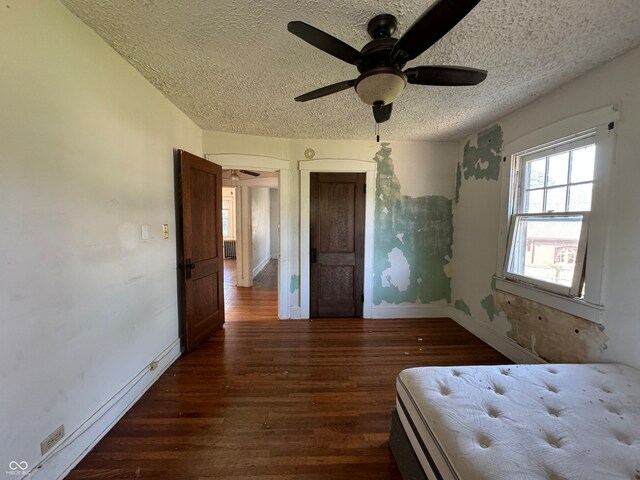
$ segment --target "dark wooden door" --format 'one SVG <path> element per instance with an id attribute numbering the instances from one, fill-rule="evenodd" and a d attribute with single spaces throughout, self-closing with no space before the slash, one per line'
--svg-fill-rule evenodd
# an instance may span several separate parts
<path id="1" fill-rule="evenodd" d="M 311 173 L 310 233 L 310 316 L 315 317 L 345 317 L 362 316 L 363 299 L 365 186 L 365 174 L 351 173 Z"/>
<path id="2" fill-rule="evenodd" d="M 222 168 L 218 165 L 184 151 L 179 150 L 180 171 L 179 184 L 179 208 L 181 232 L 181 249 L 179 262 L 181 269 L 181 302 L 186 341 L 186 351 L 192 350 L 224 324 L 224 277 L 222 227 Z"/>

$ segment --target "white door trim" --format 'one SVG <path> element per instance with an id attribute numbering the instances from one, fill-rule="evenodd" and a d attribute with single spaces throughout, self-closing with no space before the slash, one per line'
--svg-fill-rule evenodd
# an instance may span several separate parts
<path id="1" fill-rule="evenodd" d="M 373 246 L 376 170 L 377 164 L 373 161 L 367 161 L 352 159 L 316 159 L 305 161 L 299 161 L 298 166 L 300 173 L 300 292 L 301 318 L 309 318 L 310 304 L 310 266 L 309 262 L 310 240 L 310 172 L 341 172 L 366 173 L 365 222 L 364 255 L 364 289 L 363 318 L 372 318 L 373 282 Z"/>
<path id="2" fill-rule="evenodd" d="M 205 158 L 219 165 L 224 169 L 241 169 L 271 171 L 279 171 L 279 217 L 280 221 L 279 244 L 278 283 L 278 316 L 281 320 L 290 318 L 289 307 L 289 296 L 290 250 L 289 246 L 290 236 L 290 224 L 289 207 L 290 165 L 289 161 L 267 156 L 223 153 L 225 154 L 206 154 Z"/>
<path id="3" fill-rule="evenodd" d="M 236 248 L 237 252 L 236 271 L 236 285 L 239 287 L 252 287 L 253 283 L 252 266 L 252 247 L 253 243 L 252 234 L 252 226 L 251 222 L 252 216 L 252 191 L 250 187 L 240 186 L 236 188 L 237 215 L 236 230 Z"/>

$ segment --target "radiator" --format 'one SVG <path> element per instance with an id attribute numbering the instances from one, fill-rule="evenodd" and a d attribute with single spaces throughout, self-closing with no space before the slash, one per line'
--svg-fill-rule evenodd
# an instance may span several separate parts
<path id="1" fill-rule="evenodd" d="M 224 243 L 224 258 L 236 258 L 236 241 L 234 240 L 224 240 L 223 245 Z"/>

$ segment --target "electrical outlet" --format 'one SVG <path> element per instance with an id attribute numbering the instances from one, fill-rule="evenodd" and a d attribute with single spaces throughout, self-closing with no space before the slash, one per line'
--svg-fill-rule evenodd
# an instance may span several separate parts
<path id="1" fill-rule="evenodd" d="M 64 425 L 61 425 L 42 441 L 40 445 L 41 447 L 41 454 L 43 455 L 48 452 L 51 448 L 63 438 L 65 434 L 64 429 Z"/>
<path id="2" fill-rule="evenodd" d="M 158 361 L 155 360 L 151 362 L 149 366 L 150 371 L 152 371 L 158 368 Z"/>

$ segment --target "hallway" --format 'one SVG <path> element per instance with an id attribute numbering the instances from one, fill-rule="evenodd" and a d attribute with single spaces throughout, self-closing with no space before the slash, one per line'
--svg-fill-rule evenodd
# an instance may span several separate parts
<path id="1" fill-rule="evenodd" d="M 259 320 L 273 320 L 278 318 L 278 291 L 277 286 L 278 268 L 277 259 L 272 259 L 258 275 L 254 278 L 253 287 L 249 288 L 243 287 L 236 287 L 236 260 L 227 258 L 224 262 L 225 320 L 230 321 Z"/>

